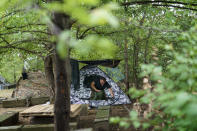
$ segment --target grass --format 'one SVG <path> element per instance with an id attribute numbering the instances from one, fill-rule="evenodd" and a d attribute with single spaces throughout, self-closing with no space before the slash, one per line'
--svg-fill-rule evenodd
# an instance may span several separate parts
<path id="1" fill-rule="evenodd" d="M 12 93 L 14 89 L 6 89 L 4 90 L 0 90 L 0 97 L 9 98 L 11 98 Z"/>

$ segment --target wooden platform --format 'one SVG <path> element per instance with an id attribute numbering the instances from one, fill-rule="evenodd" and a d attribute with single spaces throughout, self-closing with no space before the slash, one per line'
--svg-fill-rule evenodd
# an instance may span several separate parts
<path id="1" fill-rule="evenodd" d="M 49 104 L 51 105 L 36 105 L 29 108 L 21 112 L 20 113 L 21 116 L 54 116 L 53 104 Z M 80 104 L 72 104 L 71 106 L 70 117 L 74 117 L 78 115 L 80 113 L 82 105 Z"/>

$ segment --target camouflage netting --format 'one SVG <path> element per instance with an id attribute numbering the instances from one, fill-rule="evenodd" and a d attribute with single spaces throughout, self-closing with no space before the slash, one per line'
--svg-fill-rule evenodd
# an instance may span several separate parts
<path id="1" fill-rule="evenodd" d="M 46 96 L 50 96 L 51 92 L 50 88 L 48 87 L 47 82 L 45 78 L 44 73 L 43 73 L 39 71 L 37 72 L 29 72 L 28 75 L 28 79 L 25 80 L 21 79 L 19 80 L 18 84 L 14 93 L 14 97 L 16 98 L 20 98 L 35 97 Z"/>

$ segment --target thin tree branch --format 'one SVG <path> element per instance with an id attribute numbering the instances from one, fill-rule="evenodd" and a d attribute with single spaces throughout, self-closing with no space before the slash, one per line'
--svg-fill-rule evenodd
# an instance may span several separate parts
<path id="1" fill-rule="evenodd" d="M 88 28 L 77 38 L 82 39 L 86 37 L 86 33 L 90 30 L 96 28 L 94 27 L 89 27 L 91 28 Z"/>
<path id="2" fill-rule="evenodd" d="M 0 19 L 2 19 L 11 15 L 15 15 L 16 13 L 24 11 L 24 9 L 17 9 L 19 10 L 14 10 L 14 11 L 7 14 L 1 17 Z"/>
<path id="3" fill-rule="evenodd" d="M 17 41 L 15 41 L 11 43 L 7 41 L 5 41 L 5 39 L 1 42 L 6 42 L 6 44 L 13 46 L 13 45 L 16 46 L 16 45 L 25 43 L 30 42 L 34 44 L 36 43 L 37 45 L 37 41 L 39 44 L 45 45 L 43 46 L 47 46 L 48 45 L 42 42 L 50 43 L 51 41 L 40 39 L 29 39 Z M 2 36 L 1 38 L 3 39 Z"/>
<path id="4" fill-rule="evenodd" d="M 41 24 L 31 23 L 26 25 L 20 26 L 9 26 L 11 27 L 3 26 L 7 29 L 5 30 L 9 30 L 17 28 L 24 28 L 30 26 L 47 26 L 45 24 Z"/>
<path id="5" fill-rule="evenodd" d="M 76 33 L 76 39 L 79 39 L 79 34 L 80 28 L 81 27 L 77 26 Z"/>
<path id="6" fill-rule="evenodd" d="M 35 54 L 41 54 L 43 52 L 34 51 L 25 49 L 25 48 L 15 46 L 9 45 L 5 46 L 0 46 L 0 49 L 4 49 L 2 48 L 7 49 L 16 49 L 24 51 L 28 53 Z"/>
<path id="7" fill-rule="evenodd" d="M 160 7 L 158 6 L 165 7 L 170 7 L 182 9 L 188 10 L 197 11 L 197 9 L 185 7 L 178 6 L 172 5 L 164 5 L 156 4 L 152 4 L 152 6 L 155 6 Z"/>
<path id="8" fill-rule="evenodd" d="M 122 6 L 137 5 L 148 5 L 150 4 L 154 6 L 170 7 L 182 9 L 188 10 L 197 11 L 197 9 L 193 8 L 190 7 L 196 7 L 197 5 L 197 3 L 190 3 L 175 1 L 168 1 L 160 0 L 156 0 L 154 1 L 136 1 L 121 3 Z M 184 7 L 186 6 L 191 6 L 189 7 Z M 185 6 L 180 6 L 183 5 Z"/>
<path id="9" fill-rule="evenodd" d="M 160 3 L 173 4 L 186 5 L 193 6 L 197 6 L 197 3 L 190 3 L 175 1 L 169 1 L 159 0 L 156 0 L 152 1 L 139 1 L 125 2 L 120 4 L 123 6 L 133 5 L 140 4 L 147 4 Z"/>
<path id="10" fill-rule="evenodd" d="M 0 33 L 0 36 L 7 35 L 15 34 L 20 32 L 23 33 L 29 33 L 27 32 L 32 33 L 40 33 L 48 35 L 53 35 L 51 33 L 37 30 L 24 30 L 22 31 L 18 30 L 14 30 L 16 31 L 5 33 Z"/>

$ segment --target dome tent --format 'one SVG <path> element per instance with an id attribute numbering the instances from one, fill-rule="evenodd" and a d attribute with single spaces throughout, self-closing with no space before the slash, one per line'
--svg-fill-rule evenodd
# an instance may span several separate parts
<path id="1" fill-rule="evenodd" d="M 106 105 L 112 105 L 125 104 L 129 104 L 131 103 L 129 98 L 128 97 L 121 89 L 105 72 L 100 69 L 97 65 L 101 65 L 109 67 L 116 67 L 120 61 L 121 60 L 115 60 L 117 61 L 111 60 L 102 60 L 98 61 L 78 61 L 80 62 L 88 64 L 88 65 L 82 68 L 79 72 L 79 88 L 75 88 L 74 84 L 71 84 L 71 104 L 88 104 L 93 107 L 96 107 Z M 91 93 L 91 89 L 86 87 L 83 83 L 84 80 L 86 76 L 90 76 L 91 75 L 98 75 L 106 78 L 106 81 L 110 84 L 112 89 L 114 93 L 114 98 L 109 99 L 105 100 L 90 100 Z M 105 89 L 105 95 L 109 98 L 110 98 L 110 94 L 108 90 L 109 89 Z"/>

